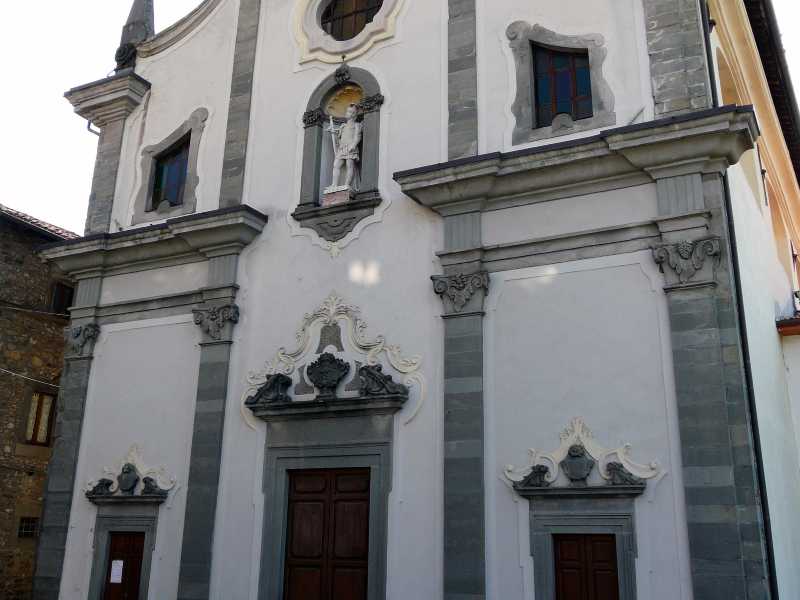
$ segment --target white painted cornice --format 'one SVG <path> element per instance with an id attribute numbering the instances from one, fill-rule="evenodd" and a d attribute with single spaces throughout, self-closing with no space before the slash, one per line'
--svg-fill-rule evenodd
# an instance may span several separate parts
<path id="1" fill-rule="evenodd" d="M 404 192 L 418 202 L 444 215 L 502 208 L 509 205 L 522 204 L 651 182 L 661 178 L 696 173 L 719 172 L 736 163 L 744 151 L 751 149 L 760 134 L 751 108 L 730 108 L 706 110 L 695 114 L 610 130 L 590 138 L 508 153 L 497 153 L 396 173 L 394 177 Z"/>
<path id="2" fill-rule="evenodd" d="M 194 259 L 201 260 L 213 257 L 240 253 L 263 229 L 268 217 L 246 206 L 240 206 L 232 210 L 226 209 L 171 219 L 162 224 L 115 233 L 98 235 L 47 246 L 39 253 L 44 260 L 55 263 L 62 272 L 75 279 L 94 277 L 120 272 L 126 269 L 135 270 L 137 266 L 157 264 L 164 267 L 171 259 L 177 263 Z"/>
<path id="3" fill-rule="evenodd" d="M 150 83 L 129 69 L 125 69 L 110 77 L 74 88 L 65 93 L 65 97 L 73 106 L 77 114 L 99 127 L 103 127 L 111 122 L 124 120 L 139 105 L 150 88 Z"/>

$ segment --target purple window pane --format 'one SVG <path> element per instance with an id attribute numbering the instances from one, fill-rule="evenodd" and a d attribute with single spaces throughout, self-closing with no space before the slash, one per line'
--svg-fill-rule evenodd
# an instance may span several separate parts
<path id="1" fill-rule="evenodd" d="M 576 88 L 577 96 L 587 96 L 591 95 L 591 83 L 589 69 L 587 68 L 583 68 L 576 71 Z"/>
<path id="2" fill-rule="evenodd" d="M 571 104 L 572 90 L 572 79 L 570 71 L 561 71 L 556 73 L 555 78 L 555 92 L 557 103 L 568 102 L 566 103 Z"/>
<path id="3" fill-rule="evenodd" d="M 551 86 L 549 77 L 538 77 L 536 85 L 537 95 L 537 102 L 541 105 L 550 105 L 552 102 L 552 97 Z"/>
<path id="4" fill-rule="evenodd" d="M 585 98 L 577 101 L 576 112 L 576 119 L 590 118 L 593 114 L 592 102 L 591 98 Z"/>

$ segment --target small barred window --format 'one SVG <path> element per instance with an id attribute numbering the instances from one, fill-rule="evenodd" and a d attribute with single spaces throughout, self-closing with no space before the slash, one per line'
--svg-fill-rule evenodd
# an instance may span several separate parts
<path id="1" fill-rule="evenodd" d="M 33 517 L 24 517 L 20 519 L 18 530 L 18 538 L 34 538 L 38 537 L 39 531 L 39 518 Z"/>

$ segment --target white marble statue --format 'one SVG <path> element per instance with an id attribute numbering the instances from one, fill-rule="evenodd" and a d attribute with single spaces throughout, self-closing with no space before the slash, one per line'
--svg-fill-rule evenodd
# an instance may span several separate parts
<path id="1" fill-rule="evenodd" d="M 354 186 L 358 172 L 360 160 L 360 151 L 359 147 L 362 140 L 363 125 L 357 121 L 358 110 L 356 104 L 350 104 L 347 109 L 346 116 L 347 121 L 341 125 L 336 125 L 332 116 L 327 131 L 331 132 L 333 140 L 334 156 L 331 186 L 324 191 L 327 193 L 346 190 L 356 191 Z M 346 171 L 344 184 L 340 185 L 342 166 L 346 166 Z"/>

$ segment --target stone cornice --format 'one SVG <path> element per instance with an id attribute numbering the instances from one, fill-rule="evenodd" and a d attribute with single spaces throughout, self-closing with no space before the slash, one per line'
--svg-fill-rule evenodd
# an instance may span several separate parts
<path id="1" fill-rule="evenodd" d="M 155 261 L 167 261 L 171 259 L 185 263 L 190 257 L 202 260 L 218 256 L 238 254 L 262 231 L 268 217 L 245 205 L 170 219 L 164 223 L 111 234 L 101 234 L 45 246 L 40 253 L 43 258 L 56 264 L 62 272 L 75 279 L 96 277 L 128 268 L 134 270 L 137 265 L 151 264 Z"/>
<path id="2" fill-rule="evenodd" d="M 73 106 L 77 114 L 100 128 L 111 122 L 124 120 L 141 102 L 144 96 L 150 88 L 150 83 L 129 69 L 125 69 L 110 77 L 74 88 L 65 93 L 65 97 Z"/>
<path id="3" fill-rule="evenodd" d="M 543 195 L 550 199 L 575 195 L 617 181 L 619 187 L 689 173 L 718 172 L 737 162 L 744 151 L 752 148 L 759 134 L 753 111 L 748 107 L 724 107 L 605 131 L 596 136 L 508 153 L 495 153 L 396 173 L 394 177 L 404 192 L 418 202 L 444 215 L 500 208 L 506 203 L 536 202 Z"/>

